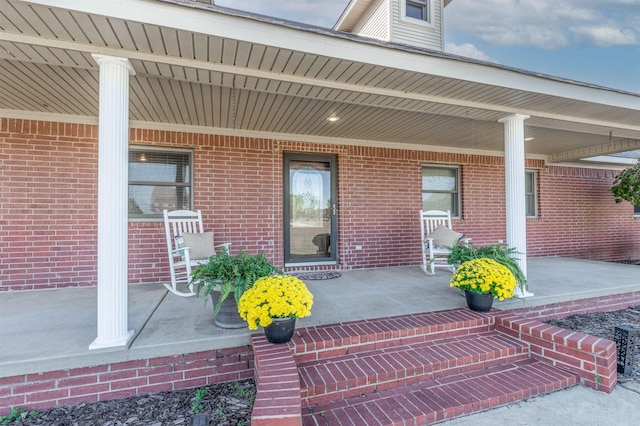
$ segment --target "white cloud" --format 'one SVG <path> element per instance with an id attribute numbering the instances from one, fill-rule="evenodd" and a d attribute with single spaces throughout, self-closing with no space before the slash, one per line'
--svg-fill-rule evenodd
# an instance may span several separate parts
<path id="1" fill-rule="evenodd" d="M 461 45 L 457 45 L 452 43 L 445 43 L 445 51 L 449 53 L 457 55 L 471 58 L 489 62 L 498 63 L 498 61 L 490 57 L 485 53 L 480 50 L 474 45 L 470 43 L 465 43 Z"/>
<path id="2" fill-rule="evenodd" d="M 605 2 L 593 0 L 565 0 L 560 2 L 556 0 L 455 0 L 445 10 L 446 27 L 448 31 L 471 34 L 494 45 L 511 45 L 534 46 L 546 49 L 558 49 L 574 44 L 601 46 L 640 44 L 640 0 L 609 0 Z"/>
<path id="3" fill-rule="evenodd" d="M 638 34 L 630 29 L 625 29 L 603 26 L 596 27 L 590 26 L 576 26 L 569 29 L 575 36 L 577 40 L 585 44 L 605 47 L 619 45 L 633 45 L 638 44 Z"/>

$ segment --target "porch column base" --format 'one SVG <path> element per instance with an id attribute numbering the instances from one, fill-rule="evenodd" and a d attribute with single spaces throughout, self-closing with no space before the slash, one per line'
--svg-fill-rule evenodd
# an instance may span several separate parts
<path id="1" fill-rule="evenodd" d="M 529 290 L 522 289 L 519 287 L 517 287 L 514 291 L 514 297 L 519 298 L 525 298 L 534 296 L 534 293 L 527 291 Z"/>
<path id="2" fill-rule="evenodd" d="M 128 330 L 126 334 L 117 339 L 111 340 L 109 341 L 98 338 L 92 342 L 89 346 L 90 351 L 91 350 L 108 348 L 126 346 L 134 335 L 134 330 Z"/>

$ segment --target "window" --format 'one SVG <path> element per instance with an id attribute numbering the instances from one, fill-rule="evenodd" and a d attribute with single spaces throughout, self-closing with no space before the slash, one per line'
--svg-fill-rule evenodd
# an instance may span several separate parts
<path id="1" fill-rule="evenodd" d="M 534 171 L 525 171 L 525 201 L 526 217 L 537 217 L 537 173 Z"/>
<path id="2" fill-rule="evenodd" d="M 460 203 L 459 180 L 460 170 L 458 167 L 446 166 L 424 166 L 422 173 L 422 198 L 423 210 L 450 210 L 452 217 L 460 218 Z"/>
<path id="3" fill-rule="evenodd" d="M 639 217 L 640 217 L 640 206 L 634 205 L 634 216 Z"/>
<path id="4" fill-rule="evenodd" d="M 130 219 L 143 219 L 162 218 L 163 209 L 173 210 L 182 209 L 192 209 L 192 185 L 193 155 L 191 150 L 167 149 L 161 149 L 149 147 L 137 147 L 131 146 L 129 150 L 128 171 L 129 175 L 128 198 L 128 210 Z"/>
<path id="5" fill-rule="evenodd" d="M 417 20 L 423 23 L 431 23 L 432 19 L 432 0 L 403 0 L 403 18 L 408 18 L 411 20 Z"/>

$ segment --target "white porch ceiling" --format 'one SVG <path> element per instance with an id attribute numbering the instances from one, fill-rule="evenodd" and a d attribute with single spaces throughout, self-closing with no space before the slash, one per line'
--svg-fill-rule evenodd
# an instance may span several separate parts
<path id="1" fill-rule="evenodd" d="M 130 119 L 142 122 L 196 126 L 310 140 L 414 146 L 419 149 L 503 151 L 503 126 L 496 120 L 516 112 L 532 116 L 525 123 L 527 136 L 536 137 L 525 146 L 528 155 L 545 156 L 548 161 L 570 162 L 583 158 L 640 148 L 640 96 L 531 74 L 401 46 L 389 46 L 324 29 L 279 22 L 213 6 L 136 0 L 106 0 L 98 3 L 149 9 L 146 20 L 131 12 L 138 20 L 106 16 L 72 6 L 84 2 L 0 0 L 0 113 L 29 112 L 98 117 L 98 67 L 90 54 L 97 53 L 128 58 L 137 73 L 130 80 Z M 159 24 L 158 10 L 180 22 L 183 17 L 216 20 L 222 19 L 266 29 L 274 40 L 280 32 L 297 35 L 288 48 L 269 44 L 269 37 L 253 37 L 239 31 L 236 39 L 229 36 L 212 21 L 209 32 L 195 32 Z M 364 49 L 389 58 L 372 56 L 370 61 L 344 59 L 350 49 L 361 53 Z M 469 78 L 442 76 L 446 65 L 468 68 Z M 483 74 L 509 81 L 507 87 L 480 81 Z M 319 54 L 304 46 L 325 43 L 327 54 Z M 400 64 L 411 63 L 413 68 L 383 65 L 384 60 Z M 325 121 L 330 114 L 342 118 L 336 124 Z M 341 55 L 328 54 L 340 49 Z M 532 84 L 517 83 L 521 79 Z"/>

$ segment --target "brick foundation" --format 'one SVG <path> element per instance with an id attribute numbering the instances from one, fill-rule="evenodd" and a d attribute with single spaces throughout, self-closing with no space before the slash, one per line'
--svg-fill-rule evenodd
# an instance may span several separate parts
<path id="1" fill-rule="evenodd" d="M 146 359 L 82 368 L 70 369 L 0 378 L 0 415 L 6 415 L 12 407 L 27 407 L 38 410 L 58 406 L 72 405 L 84 402 L 94 402 L 180 389 L 204 386 L 208 384 L 240 380 L 253 377 L 253 354 L 250 347 L 244 346 L 195 353 Z"/>

